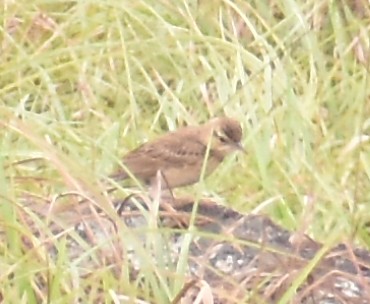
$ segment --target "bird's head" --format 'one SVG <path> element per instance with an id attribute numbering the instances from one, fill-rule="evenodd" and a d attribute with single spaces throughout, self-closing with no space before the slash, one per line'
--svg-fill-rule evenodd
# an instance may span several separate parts
<path id="1" fill-rule="evenodd" d="M 211 149 L 225 156 L 231 152 L 238 150 L 245 151 L 241 144 L 242 133 L 242 129 L 239 122 L 233 119 L 225 117 L 221 117 L 219 118 L 215 118 L 211 120 L 205 125 L 208 130 L 208 142 L 211 135 Z"/>

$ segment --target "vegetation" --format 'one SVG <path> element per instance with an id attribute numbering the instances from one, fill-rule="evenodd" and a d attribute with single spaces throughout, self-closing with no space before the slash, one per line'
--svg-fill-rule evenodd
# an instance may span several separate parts
<path id="1" fill-rule="evenodd" d="M 62 193 L 78 193 L 84 197 L 93 197 L 96 204 L 109 210 L 107 199 L 99 194 L 105 189 L 101 179 L 106 176 L 118 165 L 120 156 L 144 141 L 183 125 L 201 123 L 216 115 L 231 116 L 241 121 L 245 134 L 243 143 L 249 154 L 230 157 L 211 177 L 198 185 L 176 191 L 178 195 L 191 192 L 197 197 L 207 197 L 244 213 L 255 212 L 267 214 L 286 228 L 303 231 L 321 242 L 348 241 L 369 249 L 370 237 L 365 225 L 369 221 L 370 187 L 369 121 L 370 113 L 369 46 L 370 10 L 366 1 L 241 0 L 231 1 L 168 1 L 162 0 L 110 1 L 4 1 L 1 15 L 0 104 L 0 202 L 1 241 L 0 250 L 0 294 L 6 303 L 71 303 L 82 297 L 84 303 L 99 302 L 100 290 L 105 288 L 112 297 L 103 301 L 116 301 L 111 291 L 117 291 L 144 299 L 151 293 L 157 303 L 168 303 L 178 291 L 180 283 L 153 285 L 146 291 L 138 291 L 134 285 L 122 286 L 122 278 L 129 275 L 123 271 L 119 279 L 107 268 L 97 268 L 95 274 L 82 279 L 79 267 L 62 254 L 67 246 L 63 238 L 52 239 L 59 251 L 58 260 L 49 259 L 42 242 L 37 248 L 33 227 L 19 217 L 18 210 L 26 205 L 46 206 Z M 48 227 L 45 218 L 31 213 L 40 230 L 47 234 Z M 33 240 L 33 250 L 28 250 L 23 241 L 25 237 Z M 68 196 L 59 199 L 64 205 L 72 202 Z M 129 189 L 121 188 L 120 196 L 131 194 Z M 86 254 L 94 255 L 94 248 L 86 247 Z M 156 271 L 146 269 L 149 278 Z"/>

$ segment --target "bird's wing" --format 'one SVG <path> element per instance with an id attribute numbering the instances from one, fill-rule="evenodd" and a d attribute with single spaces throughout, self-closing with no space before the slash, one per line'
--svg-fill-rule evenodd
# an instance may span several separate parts
<path id="1" fill-rule="evenodd" d="M 132 174 L 141 179 L 148 179 L 154 176 L 158 170 L 164 171 L 168 168 L 175 168 L 191 166 L 198 162 L 202 162 L 207 148 L 200 142 L 188 137 L 176 137 L 172 136 L 168 138 L 161 138 L 161 140 L 147 143 L 132 151 L 125 156 L 123 160 L 124 165 L 129 169 Z M 127 173 L 121 173 L 111 176 L 120 179 L 128 178 Z"/>

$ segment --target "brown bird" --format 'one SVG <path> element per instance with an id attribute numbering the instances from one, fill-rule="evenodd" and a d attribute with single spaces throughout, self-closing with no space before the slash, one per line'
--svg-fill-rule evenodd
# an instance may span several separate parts
<path id="1" fill-rule="evenodd" d="M 215 118 L 200 126 L 188 126 L 166 134 L 153 141 L 148 142 L 140 146 L 127 154 L 123 159 L 123 166 L 125 170 L 122 169 L 109 177 L 118 180 L 126 179 L 130 176 L 127 170 L 137 178 L 152 186 L 157 179 L 157 172 L 160 172 L 164 180 L 163 187 L 171 189 L 188 185 L 198 182 L 200 178 L 204 161 L 206 163 L 205 176 L 209 175 L 223 160 L 230 153 L 237 150 L 244 150 L 241 145 L 242 130 L 240 124 L 236 120 L 225 117 L 220 118 Z M 206 159 L 208 144 L 209 146 L 208 158 Z"/>

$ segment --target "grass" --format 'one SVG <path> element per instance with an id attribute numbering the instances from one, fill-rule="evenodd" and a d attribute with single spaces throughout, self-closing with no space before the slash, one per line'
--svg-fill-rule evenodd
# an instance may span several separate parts
<path id="1" fill-rule="evenodd" d="M 81 279 L 78 267 L 68 260 L 64 238 L 55 240 L 60 250 L 59 260 L 49 260 L 42 244 L 32 252 L 24 251 L 21 238 L 26 235 L 35 241 L 29 226 L 19 220 L 17 209 L 31 200 L 48 202 L 58 194 L 67 192 L 92 193 L 99 203 L 111 213 L 107 199 L 98 194 L 101 187 L 99 180 L 116 167 L 120 156 L 146 140 L 183 125 L 201 123 L 214 116 L 229 115 L 241 121 L 245 135 L 243 141 L 249 155 L 231 157 L 204 183 L 177 193 L 191 192 L 198 197 L 207 196 L 243 212 L 257 211 L 268 215 L 288 229 L 303 229 L 315 239 L 323 242 L 327 239 L 348 240 L 369 249 L 370 240 L 366 227 L 370 198 L 369 117 L 369 24 L 370 12 L 364 1 L 303 1 L 299 0 L 255 1 L 84 1 L 76 2 L 35 0 L 28 3 L 6 1 L 2 4 L 0 76 L 0 148 L 0 221 L 2 226 L 0 292 L 6 303 L 72 302 L 81 296 L 88 303 L 96 301 L 100 294 L 99 289 L 111 290 L 148 299 L 154 290 L 155 303 L 167 303 L 177 292 L 164 275 L 158 286 L 150 268 L 145 274 L 148 289 L 139 291 L 134 284 L 121 285 L 108 269 L 100 268 L 90 277 Z M 38 226 L 47 229 L 42 218 L 37 218 Z M 71 202 L 68 197 L 60 200 L 63 205 Z M 121 276 L 128 278 L 123 264 Z M 87 287 L 92 291 L 88 296 L 84 291 Z M 35 282 L 44 282 L 44 288 Z"/>

